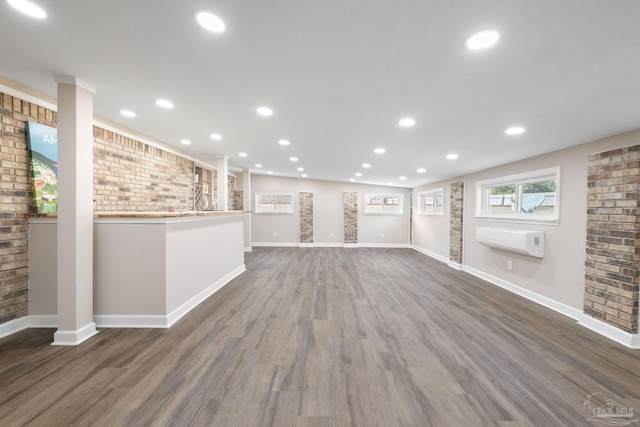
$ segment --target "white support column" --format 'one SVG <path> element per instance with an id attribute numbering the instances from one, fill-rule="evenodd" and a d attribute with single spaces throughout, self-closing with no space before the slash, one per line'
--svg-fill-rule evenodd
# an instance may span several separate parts
<path id="1" fill-rule="evenodd" d="M 229 183 L 228 174 L 228 156 L 217 156 L 217 209 L 220 210 L 227 211 L 229 206 L 228 201 L 228 181 Z"/>
<path id="2" fill-rule="evenodd" d="M 56 76 L 58 92 L 58 206 L 57 245 L 57 297 L 58 329 L 55 333 L 53 345 L 77 345 L 98 333 L 93 318 L 93 113 L 93 97 L 95 90 L 74 77 Z"/>
<path id="3" fill-rule="evenodd" d="M 243 169 L 242 173 L 243 207 L 244 211 L 251 211 L 252 201 L 251 187 L 250 180 L 250 169 Z M 245 252 L 249 252 L 252 250 L 251 245 L 251 214 L 244 214 L 244 246 Z"/>

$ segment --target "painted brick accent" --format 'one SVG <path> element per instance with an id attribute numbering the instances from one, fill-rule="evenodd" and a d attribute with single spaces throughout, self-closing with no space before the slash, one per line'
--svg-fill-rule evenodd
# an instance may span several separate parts
<path id="1" fill-rule="evenodd" d="M 464 182 L 460 181 L 451 184 L 450 189 L 451 194 L 450 199 L 450 260 L 459 264 L 462 264 L 463 252 L 463 217 L 464 195 Z"/>
<path id="2" fill-rule="evenodd" d="M 299 192 L 300 206 L 300 243 L 313 243 L 313 192 Z"/>
<path id="3" fill-rule="evenodd" d="M 235 210 L 235 200 L 234 196 L 235 188 L 235 177 L 229 174 L 228 179 L 228 209 L 231 210 Z"/>
<path id="4" fill-rule="evenodd" d="M 358 192 L 343 192 L 344 210 L 344 244 L 358 244 L 358 239 L 357 227 L 358 219 Z"/>
<path id="5" fill-rule="evenodd" d="M 56 127 L 57 116 L 55 112 L 0 92 L 0 270 L 0 324 L 28 315 L 28 225 L 25 214 L 36 212 L 33 203 L 29 155 L 26 137 L 26 121 L 31 121 L 50 126 Z"/>
<path id="6" fill-rule="evenodd" d="M 234 190 L 233 197 L 233 204 L 230 204 L 229 209 L 230 210 L 243 210 L 244 201 L 243 200 L 243 190 Z"/>
<path id="7" fill-rule="evenodd" d="M 194 199 L 194 163 L 182 157 L 104 129 L 94 127 L 94 194 L 98 211 L 155 211 L 172 209 L 193 209 Z"/>
<path id="8" fill-rule="evenodd" d="M 590 155 L 588 165 L 587 227 L 586 248 L 584 313 L 630 333 L 638 333 L 638 312 L 640 265 L 640 144 L 630 147 L 622 148 Z"/>
<path id="9" fill-rule="evenodd" d="M 410 193 L 409 200 L 409 243 L 413 245 L 413 193 Z"/>

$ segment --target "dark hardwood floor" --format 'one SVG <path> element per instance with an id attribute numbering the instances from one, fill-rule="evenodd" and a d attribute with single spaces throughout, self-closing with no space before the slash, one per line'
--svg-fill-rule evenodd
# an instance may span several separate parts
<path id="1" fill-rule="evenodd" d="M 0 340 L 0 425 L 7 426 L 385 426 L 598 426 L 586 419 L 592 414 L 583 403 L 589 394 L 598 392 L 640 413 L 640 352 L 629 350 L 580 326 L 572 320 L 408 249 L 256 248 L 245 257 L 248 270 L 169 329 L 106 329 L 78 347 L 51 347 L 53 329 L 30 329 Z"/>

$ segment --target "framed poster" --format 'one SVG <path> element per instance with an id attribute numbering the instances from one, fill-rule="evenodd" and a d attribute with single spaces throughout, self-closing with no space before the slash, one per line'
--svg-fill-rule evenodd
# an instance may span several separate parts
<path id="1" fill-rule="evenodd" d="M 33 186 L 34 204 L 35 204 L 37 213 L 57 213 L 58 189 L 57 177 L 58 173 L 57 156 L 57 129 L 52 127 L 32 122 L 27 122 L 27 140 L 31 156 L 30 162 Z"/>

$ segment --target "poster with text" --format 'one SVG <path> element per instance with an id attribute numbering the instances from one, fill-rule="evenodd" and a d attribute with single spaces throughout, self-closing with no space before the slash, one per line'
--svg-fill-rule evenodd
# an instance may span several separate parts
<path id="1" fill-rule="evenodd" d="M 57 163 L 57 129 L 52 127 L 32 122 L 27 122 L 27 139 L 31 155 L 31 169 L 33 185 L 34 202 L 36 207 L 37 213 L 57 213 L 58 190 L 57 179 L 58 170 Z"/>

